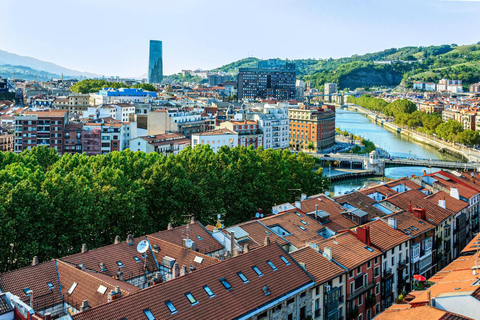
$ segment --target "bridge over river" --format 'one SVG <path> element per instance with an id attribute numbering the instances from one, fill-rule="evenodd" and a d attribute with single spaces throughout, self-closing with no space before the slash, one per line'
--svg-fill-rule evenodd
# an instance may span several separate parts
<path id="1" fill-rule="evenodd" d="M 480 171 L 480 164 L 476 163 L 465 163 L 457 161 L 453 161 L 434 159 L 418 159 L 397 157 L 385 158 L 379 158 L 375 151 L 369 155 L 339 154 L 326 154 L 328 155 L 317 154 L 313 155 L 321 160 L 323 167 L 327 167 L 332 166 L 333 162 L 338 162 L 332 167 L 348 168 L 372 171 L 377 175 L 382 175 L 385 167 L 392 166 L 411 166 L 432 167 L 455 170 L 459 170 Z"/>

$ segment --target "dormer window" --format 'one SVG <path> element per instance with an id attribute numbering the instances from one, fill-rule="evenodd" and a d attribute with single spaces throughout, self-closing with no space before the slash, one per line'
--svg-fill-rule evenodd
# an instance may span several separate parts
<path id="1" fill-rule="evenodd" d="M 191 293 L 192 292 L 189 292 L 185 294 L 185 295 L 190 303 L 192 304 L 190 305 L 194 305 L 198 304 L 198 302 Z"/>
<path id="2" fill-rule="evenodd" d="M 231 290 L 232 288 L 232 287 L 228 281 L 224 278 L 221 278 L 220 281 L 224 287 L 228 290 Z"/>
<path id="3" fill-rule="evenodd" d="M 172 314 L 178 313 L 177 312 L 177 310 L 173 304 L 170 300 L 166 300 L 168 301 L 165 301 L 165 303 L 167 307 L 171 313 Z"/>
<path id="4" fill-rule="evenodd" d="M 245 275 L 241 272 L 238 272 L 237 274 L 243 282 L 244 284 L 249 282 L 249 281 Z"/>

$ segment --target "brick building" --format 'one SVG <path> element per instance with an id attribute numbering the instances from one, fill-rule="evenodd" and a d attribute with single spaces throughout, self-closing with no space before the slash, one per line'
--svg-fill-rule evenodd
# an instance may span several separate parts
<path id="1" fill-rule="evenodd" d="M 15 136 L 14 147 L 14 151 L 18 153 L 36 146 L 47 146 L 56 149 L 61 154 L 63 154 L 64 150 L 65 127 L 68 123 L 68 112 L 64 110 L 50 110 L 46 111 L 29 111 L 22 115 L 15 117 L 15 127 L 14 132 Z"/>
<path id="2" fill-rule="evenodd" d="M 324 150 L 333 146 L 335 142 L 335 113 L 329 108 L 312 107 L 303 105 L 298 108 L 290 108 L 288 112 L 289 116 L 290 130 L 290 144 L 292 148 L 298 151 L 306 151 L 315 152 Z"/>

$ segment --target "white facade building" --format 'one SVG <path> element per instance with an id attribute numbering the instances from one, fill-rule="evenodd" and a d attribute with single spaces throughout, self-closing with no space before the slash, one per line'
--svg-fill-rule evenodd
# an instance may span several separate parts
<path id="1" fill-rule="evenodd" d="M 289 129 L 288 104 L 280 103 L 276 105 L 265 104 L 258 112 L 254 112 L 247 114 L 247 118 L 258 122 L 259 126 L 263 133 L 263 148 L 268 149 L 268 148 L 277 149 L 285 149 L 289 147 Z"/>
<path id="2" fill-rule="evenodd" d="M 193 149 L 198 145 L 210 145 L 214 152 L 217 152 L 222 146 L 227 146 L 232 148 L 238 146 L 238 135 L 236 132 L 226 129 L 222 128 L 217 130 L 200 133 L 192 134 L 191 141 Z"/>

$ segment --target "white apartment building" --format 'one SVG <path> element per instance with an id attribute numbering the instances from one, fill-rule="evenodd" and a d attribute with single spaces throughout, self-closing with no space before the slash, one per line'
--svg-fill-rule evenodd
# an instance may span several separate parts
<path id="1" fill-rule="evenodd" d="M 238 134 L 235 132 L 224 128 L 215 130 L 201 133 L 192 134 L 191 141 L 193 149 L 198 145 L 209 145 L 216 153 L 222 146 L 227 146 L 231 148 L 238 146 Z"/>
<path id="2" fill-rule="evenodd" d="M 247 118 L 258 122 L 259 126 L 263 133 L 263 148 L 268 149 L 268 148 L 277 149 L 285 149 L 289 147 L 289 128 L 288 105 L 284 103 L 279 103 L 275 105 L 265 104 L 262 108 L 247 114 Z"/>
<path id="3" fill-rule="evenodd" d="M 88 107 L 86 111 L 83 112 L 83 118 L 91 118 L 95 119 L 106 118 L 112 118 L 117 121 L 128 122 L 131 115 L 135 115 L 135 106 L 130 104 L 114 104 L 112 105 L 101 105 L 92 107 Z"/>

